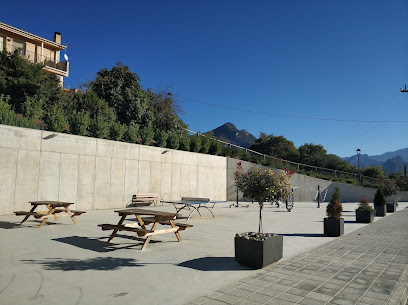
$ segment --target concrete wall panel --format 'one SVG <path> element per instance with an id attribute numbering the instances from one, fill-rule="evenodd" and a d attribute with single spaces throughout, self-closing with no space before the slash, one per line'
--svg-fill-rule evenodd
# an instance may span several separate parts
<path id="1" fill-rule="evenodd" d="M 126 201 L 124 196 L 125 192 L 125 159 L 112 158 L 112 162 L 110 180 L 110 208 L 121 208 L 126 206 Z"/>
<path id="2" fill-rule="evenodd" d="M 39 151 L 41 142 L 41 131 L 37 130 L 30 129 L 24 128 L 17 128 L 5 125 L 0 125 L 0 146 L 4 148 L 13 148 L 21 150 L 30 150 Z"/>
<path id="3" fill-rule="evenodd" d="M 38 184 L 38 200 L 59 200 L 59 189 L 60 169 L 61 153 L 45 152 L 41 152 L 40 159 L 39 186 Z"/>
<path id="4" fill-rule="evenodd" d="M 42 131 L 41 149 L 42 151 L 55 152 L 67 154 L 95 155 L 96 151 L 96 139 L 88 137 L 72 135 L 47 131 Z"/>
<path id="5" fill-rule="evenodd" d="M 163 196 L 164 201 L 165 200 L 180 200 L 181 196 L 181 165 L 176 163 L 172 163 L 171 174 L 171 193 L 170 198 L 169 198 Z"/>
<path id="6" fill-rule="evenodd" d="M 94 209 L 95 193 L 96 161 L 95 157 L 93 156 L 80 155 L 79 158 L 78 179 L 77 190 L 77 208 L 80 210 L 90 210 Z"/>
<path id="7" fill-rule="evenodd" d="M 134 160 L 130 159 L 132 160 L 126 160 L 125 171 L 126 171 L 125 178 L 125 187 L 124 200 L 126 203 L 130 203 L 132 196 L 133 195 L 139 192 L 138 189 L 139 166 L 139 162 L 138 160 Z"/>
<path id="8" fill-rule="evenodd" d="M 165 149 L 148 146 L 143 145 L 139 145 L 139 159 L 142 161 L 147 161 L 160 162 L 161 160 L 162 152 L 166 150 Z"/>
<path id="9" fill-rule="evenodd" d="M 139 170 L 138 189 L 138 193 L 149 193 L 150 191 L 150 184 L 149 186 L 150 180 L 150 162 L 148 161 L 139 161 Z"/>
<path id="10" fill-rule="evenodd" d="M 132 159 L 132 154 L 131 145 L 132 144 L 115 141 L 100 139 L 98 139 L 96 145 L 96 153 L 98 157 L 118 158 L 127 159 Z"/>
<path id="11" fill-rule="evenodd" d="M 181 197 L 192 197 L 192 195 L 190 193 L 190 166 L 185 164 L 181 164 L 180 184 L 180 191 Z"/>
<path id="12" fill-rule="evenodd" d="M 72 202 L 77 203 L 78 176 L 79 160 L 79 155 L 75 154 L 61 154 L 60 176 L 59 179 L 59 193 L 58 200 L 68 202 Z M 77 209 L 75 204 L 73 208 Z"/>
<path id="13" fill-rule="evenodd" d="M 199 197 L 198 194 L 198 166 L 194 165 L 189 165 L 190 174 L 189 177 L 189 189 L 190 197 Z"/>
<path id="14" fill-rule="evenodd" d="M 0 210 L 0 214 L 12 214 L 14 207 L 14 199 L 16 182 L 17 166 L 17 149 L 5 148 L 0 148 Z"/>
<path id="15" fill-rule="evenodd" d="M 111 177 L 112 159 L 107 157 L 96 157 L 95 180 L 95 194 L 94 209 L 108 209 L 110 206 L 110 189 Z"/>
<path id="16" fill-rule="evenodd" d="M 161 180 L 162 173 L 161 164 L 160 162 L 155 162 L 153 161 L 148 163 L 150 163 L 150 170 L 149 189 L 148 193 L 155 193 L 160 194 Z"/>
<path id="17" fill-rule="evenodd" d="M 161 180 L 161 190 L 160 192 L 162 197 L 165 198 L 170 199 L 172 191 L 172 164 L 170 163 L 162 163 L 161 172 L 162 173 Z"/>
<path id="18" fill-rule="evenodd" d="M 38 191 L 39 181 L 40 153 L 39 151 L 19 150 L 17 156 L 17 174 L 15 180 L 15 205 L 13 210 L 23 210 L 27 211 L 30 207 L 28 201 L 35 201 L 39 199 Z"/>

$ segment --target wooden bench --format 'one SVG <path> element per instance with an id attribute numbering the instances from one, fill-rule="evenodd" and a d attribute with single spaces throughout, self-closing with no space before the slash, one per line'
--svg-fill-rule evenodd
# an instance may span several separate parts
<path id="1" fill-rule="evenodd" d="M 145 229 L 137 228 L 134 227 L 130 225 L 123 225 L 105 224 L 98 224 L 102 229 L 104 231 L 109 230 L 128 231 L 134 232 L 138 233 L 139 236 L 143 236 L 147 234 L 148 233 L 152 233 L 155 231 Z"/>
<path id="2" fill-rule="evenodd" d="M 70 210 L 71 212 L 74 216 L 78 216 L 84 213 L 86 213 L 86 211 L 72 210 Z M 56 209 L 55 208 L 54 213 L 58 213 L 67 212 L 63 209 Z"/>
<path id="3" fill-rule="evenodd" d="M 174 222 L 175 225 L 179 227 L 179 231 L 181 231 L 191 227 L 193 227 L 194 226 L 189 224 L 183 223 Z M 147 218 L 142 218 L 142 221 L 147 225 L 155 222 L 155 220 L 154 218 L 146 217 Z M 162 225 L 170 225 L 170 221 L 168 220 L 162 220 L 164 221 L 160 221 L 158 222 Z"/>
<path id="4" fill-rule="evenodd" d="M 156 205 L 156 203 L 159 199 L 159 197 L 157 193 L 146 193 L 142 194 L 140 193 L 132 196 L 132 199 L 131 204 L 136 206 L 139 205 L 147 206 L 153 203 Z"/>
<path id="5" fill-rule="evenodd" d="M 20 211 L 16 211 L 14 212 L 16 216 L 22 216 L 20 215 L 30 216 L 34 216 L 36 219 L 41 218 L 48 218 L 47 212 L 43 213 L 45 212 L 39 213 L 41 212 L 36 212 Z"/>

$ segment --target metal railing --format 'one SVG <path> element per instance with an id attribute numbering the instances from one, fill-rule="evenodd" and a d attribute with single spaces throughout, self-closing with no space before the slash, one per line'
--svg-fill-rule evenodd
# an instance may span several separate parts
<path id="1" fill-rule="evenodd" d="M 20 54 L 21 55 L 30 61 L 34 63 L 44 63 L 46 67 L 50 67 L 56 69 L 66 72 L 67 72 L 68 67 L 66 62 L 60 62 L 55 60 L 54 58 L 43 55 L 30 51 L 28 51 L 23 48 L 19 48 L 15 46 L 8 44 L 6 44 L 6 51 L 10 53 L 17 51 L 15 50 L 19 50 Z"/>
<path id="2" fill-rule="evenodd" d="M 244 151 L 246 155 L 251 154 L 259 157 L 266 163 L 270 162 L 272 166 L 283 168 L 287 168 L 294 169 L 301 173 L 305 173 L 307 175 L 319 177 L 320 174 L 324 180 L 324 176 L 330 176 L 334 181 L 338 180 L 342 180 L 353 179 L 350 183 L 354 182 L 358 182 L 360 175 L 357 173 L 348 172 L 339 170 L 335 170 L 327 168 L 311 165 L 295 162 L 271 156 L 246 148 L 233 144 L 229 142 L 223 141 L 213 137 L 213 140 L 220 141 L 222 145 L 232 148 L 238 149 Z M 361 181 L 359 182 L 369 185 L 377 185 L 378 179 L 371 177 L 361 175 Z M 196 135 L 205 137 L 206 135 L 193 131 L 186 129 L 184 129 L 188 132 Z"/>

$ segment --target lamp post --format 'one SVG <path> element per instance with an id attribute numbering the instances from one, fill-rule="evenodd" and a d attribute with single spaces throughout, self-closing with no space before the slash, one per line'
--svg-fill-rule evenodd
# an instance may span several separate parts
<path id="1" fill-rule="evenodd" d="M 360 154 L 361 150 L 359 148 L 355 151 L 357 152 L 358 164 L 358 168 L 359 180 L 361 183 L 361 178 L 360 163 Z"/>

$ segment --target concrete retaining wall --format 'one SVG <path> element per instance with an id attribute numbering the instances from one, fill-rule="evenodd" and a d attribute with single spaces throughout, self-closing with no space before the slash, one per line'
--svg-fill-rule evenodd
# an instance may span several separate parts
<path id="1" fill-rule="evenodd" d="M 326 196 L 325 202 L 329 201 L 333 192 L 334 187 L 338 187 L 340 190 L 342 202 L 359 202 L 364 195 L 371 202 L 373 202 L 374 196 L 377 189 L 342 183 L 338 183 L 320 179 L 298 174 L 295 173 L 292 177 L 291 182 L 293 187 L 298 187 L 294 192 L 294 196 L 295 202 L 309 201 L 315 201 L 317 192 L 318 185 L 320 185 L 320 192 L 322 200 Z M 267 168 L 263 166 L 244 161 L 240 161 L 236 159 L 228 158 L 227 165 L 228 163 L 227 172 L 227 197 L 229 201 L 236 201 L 237 195 L 234 179 L 234 173 L 236 169 L 237 162 L 241 162 L 244 170 L 248 170 L 251 166 L 257 166 L 263 168 Z M 396 195 L 387 198 L 387 201 L 408 201 L 408 192 L 400 192 Z M 240 192 L 238 194 L 239 200 L 245 200 Z M 276 173 L 280 171 L 279 169 L 273 169 Z"/>
<path id="2" fill-rule="evenodd" d="M 188 152 L 86 137 L 0 125 L 0 214 L 9 214 L 16 210 L 29 210 L 28 201 L 39 200 L 75 201 L 75 209 L 88 210 L 126 207 L 134 193 L 158 193 L 166 200 L 178 200 L 181 196 L 200 197 L 207 197 L 214 200 L 226 200 L 226 192 L 227 186 L 226 173 L 227 159 L 222 157 Z"/>

